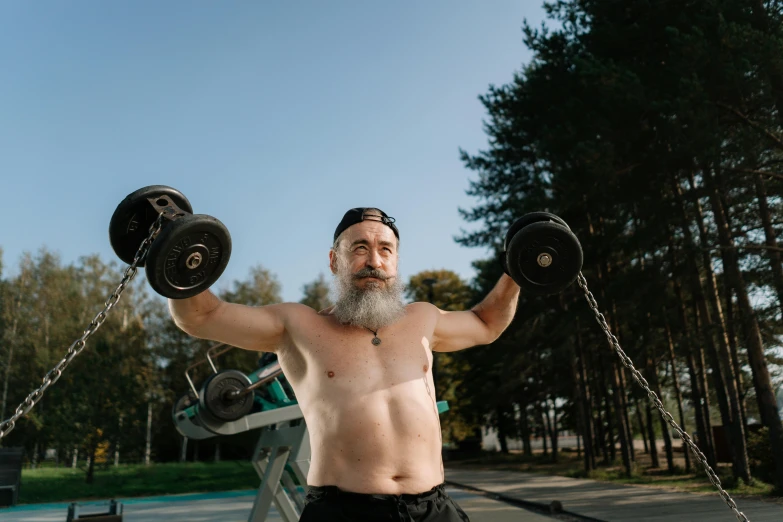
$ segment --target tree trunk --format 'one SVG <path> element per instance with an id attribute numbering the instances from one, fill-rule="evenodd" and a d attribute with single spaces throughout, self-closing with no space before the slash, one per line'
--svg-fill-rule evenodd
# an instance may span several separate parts
<path id="1" fill-rule="evenodd" d="M 769 259 L 771 269 L 775 288 L 779 302 L 779 306 L 783 313 L 783 266 L 780 251 L 776 250 L 779 246 L 777 242 L 769 209 L 766 187 L 763 179 L 760 175 L 756 175 L 754 180 L 759 209 L 765 235 L 765 244 L 771 248 L 766 250 L 765 254 Z"/>
<path id="2" fill-rule="evenodd" d="M 146 433 L 146 438 L 145 453 L 144 462 L 146 466 L 149 466 L 151 462 L 151 439 L 152 417 L 152 402 L 148 402 L 147 420 Z"/>
<path id="3" fill-rule="evenodd" d="M 88 484 L 92 484 L 94 480 L 94 476 L 95 458 L 96 448 L 94 444 L 89 450 L 88 461 L 88 468 L 87 472 L 86 481 Z"/>
<path id="4" fill-rule="evenodd" d="M 506 425 L 506 421 L 502 405 L 498 404 L 496 407 L 497 423 L 497 432 L 498 440 L 500 444 L 501 448 L 501 453 L 505 454 L 509 453 L 507 440 Z"/>
<path id="5" fill-rule="evenodd" d="M 179 462 L 186 462 L 187 451 L 188 437 L 183 436 L 182 438 Z"/>
<path id="6" fill-rule="evenodd" d="M 626 476 L 630 477 L 632 472 L 631 465 L 631 453 L 629 447 L 629 443 L 627 436 L 628 431 L 625 425 L 626 418 L 623 412 L 620 396 L 619 385 L 619 381 L 617 365 L 613 363 L 610 368 L 612 377 L 612 385 L 614 389 L 613 397 L 620 443 L 621 456 L 625 470 Z"/>
<path id="7" fill-rule="evenodd" d="M 612 409 L 608 385 L 608 381 L 605 370 L 606 366 L 602 351 L 598 351 L 598 389 L 603 396 L 598 400 L 604 404 L 606 425 L 604 447 L 608 447 L 609 458 L 607 459 L 605 451 L 604 461 L 610 463 L 614 463 L 616 459 L 616 449 Z M 608 276 L 609 270 L 609 265 L 605 262 L 601 262 L 596 264 L 598 294 L 600 297 L 601 302 L 607 302 L 607 297 L 605 291 L 605 281 Z M 591 215 L 588 211 L 587 215 L 589 235 L 594 236 L 603 237 L 603 233 L 602 229 L 603 223 L 600 217 L 598 220 L 598 227 L 594 227 Z M 610 321 L 614 318 L 615 314 L 604 313 Z"/>
<path id="8" fill-rule="evenodd" d="M 645 349 L 646 362 L 645 367 L 647 374 L 647 380 L 653 392 L 662 400 L 663 397 L 658 374 L 658 356 L 656 352 L 654 343 L 650 343 Z M 665 453 L 667 461 L 667 469 L 669 473 L 673 473 L 674 471 L 672 442 L 668 424 L 656 409 L 655 416 L 659 418 L 664 444 Z M 654 331 L 651 319 L 651 315 L 649 311 L 645 314 L 647 331 L 652 332 Z"/>
<path id="9" fill-rule="evenodd" d="M 587 376 L 586 362 L 581 334 L 581 327 L 579 317 L 576 317 L 576 340 L 578 368 L 578 380 L 581 398 L 580 404 L 583 422 L 583 431 L 585 451 L 585 472 L 590 471 L 596 467 L 595 458 L 593 436 L 594 427 L 591 407 L 592 403 Z"/>
<path id="10" fill-rule="evenodd" d="M 520 430 L 522 434 L 523 446 L 524 455 L 529 457 L 532 456 L 532 451 L 530 426 L 527 409 L 527 403 L 521 402 L 520 405 Z"/>
<path id="11" fill-rule="evenodd" d="M 550 414 L 548 402 L 545 398 L 543 401 L 541 405 L 544 422 L 544 438 L 548 438 L 551 442 L 552 426 Z M 550 449 L 554 451 L 554 449 L 550 444 Z"/>
<path id="12" fill-rule="evenodd" d="M 591 404 L 588 411 L 595 412 L 596 417 L 594 420 L 595 432 L 594 445 L 594 453 L 597 457 L 599 451 L 602 455 L 604 464 L 609 464 L 609 459 L 608 448 L 605 440 L 606 434 L 602 417 L 601 404 L 599 377 L 596 368 L 597 366 L 594 358 L 590 352 L 585 352 L 589 366 L 592 370 L 590 374 L 592 378 L 593 385 L 591 389 L 598 390 L 598 393 L 591 395 Z M 595 462 L 593 467 L 595 468 Z"/>
<path id="13" fill-rule="evenodd" d="M 614 357 L 612 360 L 612 369 L 615 374 L 612 379 L 612 384 L 613 392 L 620 399 L 614 401 L 615 410 L 622 416 L 618 423 L 618 429 L 622 429 L 625 435 L 625 447 L 623 447 L 623 437 L 620 438 L 621 446 L 621 452 L 628 452 L 628 456 L 631 462 L 635 460 L 635 456 L 633 446 L 633 436 L 628 413 L 627 392 L 626 382 L 622 365 L 618 365 Z M 613 299 L 611 305 L 612 313 L 611 317 L 613 330 L 617 339 L 620 340 L 620 327 L 617 310 L 616 303 Z M 604 264 L 608 280 L 611 269 L 607 263 Z M 628 476 L 631 474 L 630 463 L 626 468 Z M 623 460 L 625 461 L 625 455 L 622 455 Z"/>
<path id="14" fill-rule="evenodd" d="M 669 359 L 672 375 L 673 386 L 675 391 L 675 397 L 677 402 L 680 424 L 682 430 L 687 432 L 684 414 L 682 395 L 679 382 L 679 378 L 676 366 L 676 362 L 672 337 L 670 326 L 667 318 L 665 312 L 661 312 L 664 319 L 665 328 L 667 339 Z M 691 469 L 690 464 L 690 452 L 686 447 L 684 452 L 685 466 L 686 473 L 690 473 Z"/>
<path id="15" fill-rule="evenodd" d="M 736 379 L 736 384 L 739 395 L 739 401 L 741 420 L 746 434 L 747 432 L 747 417 L 745 399 L 745 387 L 743 381 L 740 362 L 739 361 L 736 332 L 734 319 L 733 290 L 727 279 L 724 276 L 724 282 L 726 297 L 726 325 L 731 359 Z"/>
<path id="16" fill-rule="evenodd" d="M 708 429 L 705 420 L 704 410 L 701 406 L 702 398 L 695 366 L 695 362 L 692 353 L 688 353 L 688 365 L 689 375 L 691 382 L 691 401 L 694 406 L 694 414 L 698 433 L 697 442 L 698 447 L 705 455 L 710 466 L 715 468 L 717 464 L 715 460 L 714 450 L 711 444 L 711 439 L 707 438 Z"/>
<path id="17" fill-rule="evenodd" d="M 602 355 L 599 351 L 599 373 L 605 411 L 606 428 L 608 448 L 610 457 L 610 463 L 614 463 L 616 459 L 616 453 L 613 416 L 607 383 L 607 378 L 604 369 L 605 363 Z"/>
<path id="18" fill-rule="evenodd" d="M 586 417 L 585 406 L 582 395 L 583 384 L 581 380 L 581 372 L 577 370 L 578 363 L 576 355 L 572 359 L 571 369 L 572 379 L 575 385 L 573 389 L 573 403 L 576 410 L 577 430 L 578 459 L 582 458 L 581 446 L 579 439 L 579 434 L 585 433 L 585 427 L 587 423 Z M 591 470 L 589 454 L 589 450 L 585 452 L 584 468 L 586 473 Z"/>
<path id="19" fill-rule="evenodd" d="M 72 469 L 76 469 L 77 467 L 78 459 L 78 455 L 79 451 L 77 446 L 74 446 L 74 448 L 72 458 L 72 466 L 71 464 Z"/>
<path id="20" fill-rule="evenodd" d="M 643 419 L 641 407 L 640 408 L 638 397 L 634 394 L 633 396 L 635 409 L 637 420 L 639 426 L 639 430 L 643 444 L 645 454 L 649 454 L 650 452 L 647 439 L 646 432 L 645 424 Z"/>
<path id="21" fill-rule="evenodd" d="M 542 438 L 543 452 L 544 456 L 548 456 L 548 440 L 547 442 L 548 437 L 546 425 L 546 421 L 544 420 L 545 412 L 541 409 L 541 405 L 539 403 L 538 408 L 540 412 L 540 418 L 542 429 L 541 428 Z"/>
<path id="22" fill-rule="evenodd" d="M 659 468 L 660 466 L 653 421 L 653 412 L 649 401 L 645 401 L 646 405 L 646 415 L 648 434 L 650 445 L 651 467 L 654 468 Z"/>
<path id="23" fill-rule="evenodd" d="M 750 477 L 745 436 L 739 413 L 738 396 L 733 375 L 728 373 L 732 369 L 728 352 L 725 332 L 720 322 L 713 324 L 710 309 L 707 305 L 707 299 L 715 309 L 720 306 L 720 302 L 716 300 L 717 290 L 714 284 L 714 275 L 711 269 L 711 259 L 707 256 L 705 269 L 707 282 L 713 281 L 709 294 L 713 299 L 708 299 L 703 288 L 699 271 L 693 256 L 687 256 L 691 281 L 692 293 L 702 320 L 702 333 L 707 344 L 717 396 L 724 428 L 732 455 L 732 468 L 734 477 L 749 482 Z M 690 231 L 690 224 L 681 194 L 681 189 L 675 178 L 671 177 L 672 188 L 680 210 L 682 223 L 681 228 L 685 238 L 686 247 L 694 248 L 695 244 Z M 701 233 L 704 228 L 701 212 L 696 200 L 698 217 L 696 223 Z M 713 336 L 713 326 L 721 326 L 717 334 Z"/>
<path id="24" fill-rule="evenodd" d="M 118 435 L 115 441 L 114 456 L 114 465 L 116 468 L 119 464 L 120 446 L 119 436 Z M 121 414 L 118 421 L 120 432 L 122 431 L 123 418 Z"/>
<path id="25" fill-rule="evenodd" d="M 221 460 L 220 450 L 221 446 L 220 442 L 216 442 L 215 448 L 214 461 L 215 462 L 220 462 Z"/>
<path id="26" fill-rule="evenodd" d="M 764 352 L 764 347 L 755 313 L 749 298 L 746 285 L 740 269 L 736 251 L 725 211 L 722 207 L 717 185 L 710 172 L 705 171 L 704 175 L 707 182 L 720 242 L 725 273 L 736 293 L 742 319 L 742 327 L 746 345 L 748 360 L 751 367 L 758 406 L 762 423 L 769 428 L 769 433 L 772 456 L 775 463 L 775 486 L 778 491 L 783 491 L 783 429 L 771 380 Z"/>
<path id="27" fill-rule="evenodd" d="M 743 419 L 743 409 L 740 390 L 741 380 L 738 375 L 739 369 L 735 365 L 731 356 L 730 343 L 722 308 L 718 287 L 713 268 L 711 255 L 709 251 L 710 241 L 706 231 L 701 203 L 695 195 L 696 191 L 696 185 L 693 172 L 689 170 L 689 182 L 692 196 L 691 200 L 694 206 L 696 214 L 696 223 L 702 248 L 702 256 L 705 273 L 705 280 L 707 287 L 707 299 L 710 305 L 714 320 L 710 326 L 717 336 L 720 362 L 725 373 L 728 397 L 730 405 L 732 420 L 733 441 L 742 440 L 742 445 L 746 445 L 746 437 Z M 747 461 L 746 450 L 737 449 L 744 453 Z M 743 456 L 739 455 L 738 459 L 742 460 Z M 748 481 L 750 476 L 748 472 Z"/>
<path id="28" fill-rule="evenodd" d="M 627 433 L 628 449 L 631 461 L 635 461 L 634 435 L 633 434 L 632 423 L 630 419 L 630 407 L 628 398 L 627 383 L 623 365 L 618 365 L 620 383 L 621 397 L 621 404 Z"/>
<path id="29" fill-rule="evenodd" d="M 657 411 L 656 415 L 659 419 L 661 427 L 663 440 L 664 440 L 664 446 L 667 462 L 667 469 L 669 473 L 674 473 L 673 448 L 669 424 L 664 419 Z M 661 397 L 661 389 L 657 378 L 654 376 L 655 387 L 655 391 L 658 396 Z"/>
<path id="30" fill-rule="evenodd" d="M 658 358 L 653 350 L 648 348 L 646 360 L 647 379 L 651 388 L 659 398 L 662 397 L 660 383 L 657 373 L 657 367 L 655 363 Z M 670 427 L 656 409 L 654 413 L 659 418 L 663 437 L 665 453 L 667 461 L 667 469 L 671 474 L 674 470 L 671 437 L 669 431 Z M 649 313 L 648 315 L 648 325 L 649 323 Z"/>
<path id="31" fill-rule="evenodd" d="M 705 455 L 709 465 L 713 468 L 717 467 L 712 436 L 709 407 L 709 398 L 706 389 L 706 379 L 703 373 L 703 352 L 700 345 L 694 341 L 689 328 L 685 301 L 683 297 L 681 284 L 678 279 L 674 279 L 673 284 L 676 298 L 679 304 L 678 308 L 681 328 L 680 344 L 686 351 L 691 387 L 691 401 L 693 405 L 698 434 L 698 446 Z M 673 245 L 669 244 L 673 266 L 677 266 L 677 261 L 674 255 Z M 702 364 L 697 364 L 696 357 Z"/>
<path id="32" fill-rule="evenodd" d="M 31 469 L 36 469 L 38 462 L 39 445 L 37 441 L 34 444 L 32 452 L 31 465 Z"/>
<path id="33" fill-rule="evenodd" d="M 551 440 L 552 454 L 552 462 L 558 462 L 558 428 L 557 409 L 556 404 L 553 397 L 551 398 L 552 406 L 552 420 L 549 428 Z"/>

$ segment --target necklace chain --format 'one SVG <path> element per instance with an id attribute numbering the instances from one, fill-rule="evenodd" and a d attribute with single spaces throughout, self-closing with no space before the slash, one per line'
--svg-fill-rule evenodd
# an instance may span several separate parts
<path id="1" fill-rule="evenodd" d="M 377 346 L 381 344 L 381 340 L 377 335 L 377 331 L 374 331 L 368 327 L 364 326 L 364 328 L 365 328 L 374 334 L 374 338 L 371 341 L 373 345 Z"/>

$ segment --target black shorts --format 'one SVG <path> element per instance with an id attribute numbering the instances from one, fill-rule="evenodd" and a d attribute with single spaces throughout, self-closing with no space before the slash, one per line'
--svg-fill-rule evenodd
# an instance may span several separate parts
<path id="1" fill-rule="evenodd" d="M 337 486 L 310 486 L 306 498 L 305 508 L 298 522 L 465 522 L 469 522 L 468 515 L 445 493 L 445 484 L 441 484 L 424 493 L 395 495 L 387 494 L 365 494 L 342 491 Z"/>

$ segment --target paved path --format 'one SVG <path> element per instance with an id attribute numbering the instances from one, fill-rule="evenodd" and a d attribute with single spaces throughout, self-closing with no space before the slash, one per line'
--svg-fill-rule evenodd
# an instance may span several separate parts
<path id="1" fill-rule="evenodd" d="M 452 485 L 464 485 L 522 500 L 548 505 L 554 500 L 561 501 L 564 510 L 606 522 L 660 522 L 674 520 L 693 522 L 728 522 L 738 520 L 717 493 L 709 495 L 671 492 L 655 488 L 619 485 L 589 480 L 517 472 L 446 469 L 446 479 Z M 753 522 L 783 522 L 783 505 L 753 500 L 737 500 L 738 508 Z"/>
<path id="2" fill-rule="evenodd" d="M 446 469 L 446 478 L 453 484 L 466 486 L 519 500 L 547 506 L 554 500 L 561 501 L 565 510 L 604 522 L 660 522 L 674 520 L 693 522 L 729 522 L 737 520 L 717 494 L 704 495 L 700 494 L 676 493 L 654 488 L 618 485 L 588 480 L 515 472 Z M 125 522 L 159 521 L 174 522 L 241 522 L 248 519 L 255 491 L 241 491 L 211 494 L 183 495 L 123 500 Z M 447 490 L 452 497 L 469 515 L 472 522 L 554 522 L 553 518 L 542 516 L 506 503 L 450 485 Z M 0 522 L 64 522 L 68 504 L 57 504 L 23 506 L 0 510 Z M 738 506 L 752 522 L 783 522 L 783 505 L 751 500 L 738 500 Z M 268 522 L 281 522 L 280 517 L 273 508 L 268 518 Z"/>
<path id="3" fill-rule="evenodd" d="M 154 521 L 177 522 L 245 522 L 250 512 L 255 492 L 247 491 L 206 494 L 182 495 L 121 500 L 124 507 L 123 522 L 141 522 Z M 468 514 L 472 522 L 555 522 L 553 519 L 535 514 L 517 507 L 482 496 L 449 487 L 447 492 Z M 61 504 L 31 505 L 0 509 L 0 522 L 64 522 L 67 514 L 68 503 Z M 278 522 L 282 520 L 273 506 L 266 521 Z"/>

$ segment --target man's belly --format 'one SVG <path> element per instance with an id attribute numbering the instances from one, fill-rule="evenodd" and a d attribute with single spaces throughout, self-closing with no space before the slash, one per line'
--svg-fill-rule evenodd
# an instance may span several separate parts
<path id="1" fill-rule="evenodd" d="M 435 401 L 427 393 L 415 392 L 405 386 L 390 389 L 359 397 L 333 397 L 312 403 L 305 414 L 310 433 L 312 451 L 308 485 L 335 485 L 346 491 L 395 494 L 424 492 L 443 482 L 440 427 Z"/>

